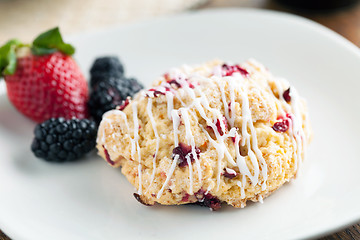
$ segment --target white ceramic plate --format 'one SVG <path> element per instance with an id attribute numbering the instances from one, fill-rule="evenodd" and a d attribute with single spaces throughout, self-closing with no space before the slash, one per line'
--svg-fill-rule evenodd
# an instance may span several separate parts
<path id="1" fill-rule="evenodd" d="M 51 164 L 35 158 L 30 151 L 33 124 L 15 112 L 3 95 L 0 104 L 0 228 L 14 239 L 158 239 L 292 239 L 318 236 L 336 230 L 360 219 L 360 160 L 358 156 L 360 129 L 359 93 L 360 85 L 360 52 L 356 47 L 338 35 L 310 21 L 286 14 L 266 11 L 225 9 L 190 13 L 96 33 L 83 34 L 72 39 L 78 50 L 76 57 L 86 72 L 96 56 L 110 54 L 120 55 L 125 63 L 128 75 L 134 75 L 147 84 L 170 67 L 188 63 L 198 63 L 216 58 L 238 62 L 254 57 L 265 64 L 273 73 L 287 78 L 308 101 L 313 128 L 315 134 L 300 176 L 294 181 L 284 186 L 260 204 L 251 204 L 243 210 L 225 207 L 220 212 L 212 212 L 205 208 L 190 206 L 167 207 L 163 206 L 146 207 L 138 203 L 132 196 L 134 190 L 118 170 L 110 167 L 95 154 L 80 162 L 63 164 Z"/>

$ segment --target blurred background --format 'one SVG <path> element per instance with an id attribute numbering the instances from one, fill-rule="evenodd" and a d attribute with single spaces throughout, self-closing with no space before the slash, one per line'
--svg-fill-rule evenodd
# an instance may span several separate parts
<path id="1" fill-rule="evenodd" d="M 360 1 L 356 0 L 85 0 L 56 0 L 0 0 L 0 45 L 15 37 L 29 43 L 38 33 L 55 26 L 60 26 L 63 35 L 69 35 L 92 31 L 96 31 L 121 25 L 148 20 L 158 16 L 172 15 L 180 12 L 225 7 L 250 8 L 268 9 L 296 14 L 313 20 L 337 32 L 358 46 L 360 46 Z M 327 240 L 334 239 L 360 239 L 360 225 L 356 224 L 348 228 L 323 238 Z M 0 240 L 9 240 L 6 236 L 0 231 Z"/>
<path id="2" fill-rule="evenodd" d="M 40 32 L 55 26 L 59 25 L 64 35 L 74 34 L 85 31 L 94 31 L 113 26 L 148 20 L 155 16 L 168 15 L 184 11 L 200 9 L 223 7 L 238 7 L 270 9 L 275 10 L 289 12 L 307 17 L 320 23 L 330 28 L 344 36 L 360 47 L 360 6 L 357 0 L 150 0 L 82 0 L 78 1 L 68 0 L 55 1 L 49 0 L 0 0 L 0 45 L 11 38 L 16 37 L 24 41 L 29 41 Z"/>

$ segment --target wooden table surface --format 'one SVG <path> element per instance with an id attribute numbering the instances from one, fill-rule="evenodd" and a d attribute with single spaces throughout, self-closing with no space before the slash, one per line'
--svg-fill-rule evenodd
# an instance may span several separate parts
<path id="1" fill-rule="evenodd" d="M 342 35 L 356 45 L 360 47 L 360 3 L 356 4 L 352 6 L 334 11 L 318 12 L 307 12 L 290 9 L 280 4 L 273 0 L 210 0 L 206 3 L 195 8 L 200 9 L 223 7 L 239 7 L 260 8 L 288 12 L 306 17 L 326 26 Z M 62 18 L 62 21 L 55 19 L 50 20 L 50 15 L 57 16 L 54 12 L 46 14 L 42 12 L 40 17 L 38 8 L 34 9 L 35 13 L 31 14 L 28 7 L 18 3 L 25 0 L 10 1 L 8 0 L 0 0 L 0 27 L 1 31 L 0 38 L 0 44 L 11 37 L 19 37 L 23 39 L 28 40 L 37 33 L 42 31 L 55 25 L 65 26 L 64 33 L 73 33 L 84 29 L 84 25 L 72 25 L 72 18 Z M 149 13 L 143 11 L 139 8 L 131 9 L 137 12 L 137 19 L 132 13 L 129 18 L 120 17 L 115 21 L 107 21 L 115 15 L 107 14 L 108 18 L 107 20 L 102 16 L 103 25 L 107 27 L 112 24 L 116 25 L 136 21 L 139 19 L 144 20 L 148 19 L 155 15 L 166 14 L 180 11 L 180 8 L 185 6 L 180 6 L 176 9 L 169 6 L 168 10 L 164 8 Z M 355 239 L 360 239 L 360 223 L 352 226 L 327 236 L 320 238 L 322 240 L 342 239 L 346 240 Z M 19 29 L 19 13 L 25 13 L 26 11 L 28 15 L 22 14 L 22 21 L 33 19 L 33 15 L 37 15 L 37 21 L 31 21 L 34 23 L 27 29 L 22 28 L 20 34 Z M 8 240 L 10 239 L 0 230 L 0 240 Z M 70 1 L 65 0 L 61 1 L 48 1 L 52 4 L 61 3 L 63 5 Z M 97 22 L 97 29 L 103 27 Z M 60 12 L 62 8 L 53 8 Z M 114 12 L 110 7 L 106 10 Z M 41 2 L 46 0 L 31 0 Z M 142 0 L 134 0 L 133 2 L 138 2 Z M 129 1 L 120 0 L 122 1 L 129 3 Z M 110 2 L 115 0 L 105 0 Z M 98 0 L 92 0 L 93 3 Z M 19 34 L 14 36 L 15 32 Z"/>

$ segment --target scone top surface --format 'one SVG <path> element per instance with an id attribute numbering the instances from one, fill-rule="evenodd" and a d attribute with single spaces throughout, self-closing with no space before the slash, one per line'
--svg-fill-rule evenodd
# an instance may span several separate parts
<path id="1" fill-rule="evenodd" d="M 215 203 L 226 202 L 236 207 L 244 207 L 247 200 L 260 201 L 283 184 L 295 176 L 301 163 L 310 134 L 304 101 L 300 99 L 296 90 L 284 80 L 273 77 L 265 67 L 252 59 L 240 65 L 227 64 L 220 61 L 214 61 L 194 67 L 186 66 L 171 70 L 155 82 L 152 88 L 141 92 L 118 108 L 105 114 L 99 128 L 97 146 L 100 155 L 113 167 L 122 167 L 122 172 L 138 190 L 137 196 L 143 203 L 180 204 L 195 202 Z"/>

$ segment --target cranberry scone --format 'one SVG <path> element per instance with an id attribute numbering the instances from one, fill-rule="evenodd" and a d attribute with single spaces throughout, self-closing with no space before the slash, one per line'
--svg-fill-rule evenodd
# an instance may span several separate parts
<path id="1" fill-rule="evenodd" d="M 171 70 L 155 81 L 152 88 L 139 92 L 133 100 L 129 99 L 116 109 L 105 113 L 98 130 L 97 148 L 100 155 L 113 167 L 119 167 L 128 180 L 138 190 L 134 195 L 137 200 L 146 205 L 160 204 L 169 205 L 195 203 L 209 207 L 213 210 L 220 209 L 222 201 L 237 208 L 245 207 L 247 201 L 260 201 L 289 180 L 295 177 L 304 156 L 311 134 L 305 102 L 298 94 L 295 88 L 283 79 L 274 77 L 263 65 L 254 60 L 249 60 L 242 64 L 235 65 L 216 60 L 197 66 L 185 66 Z"/>

